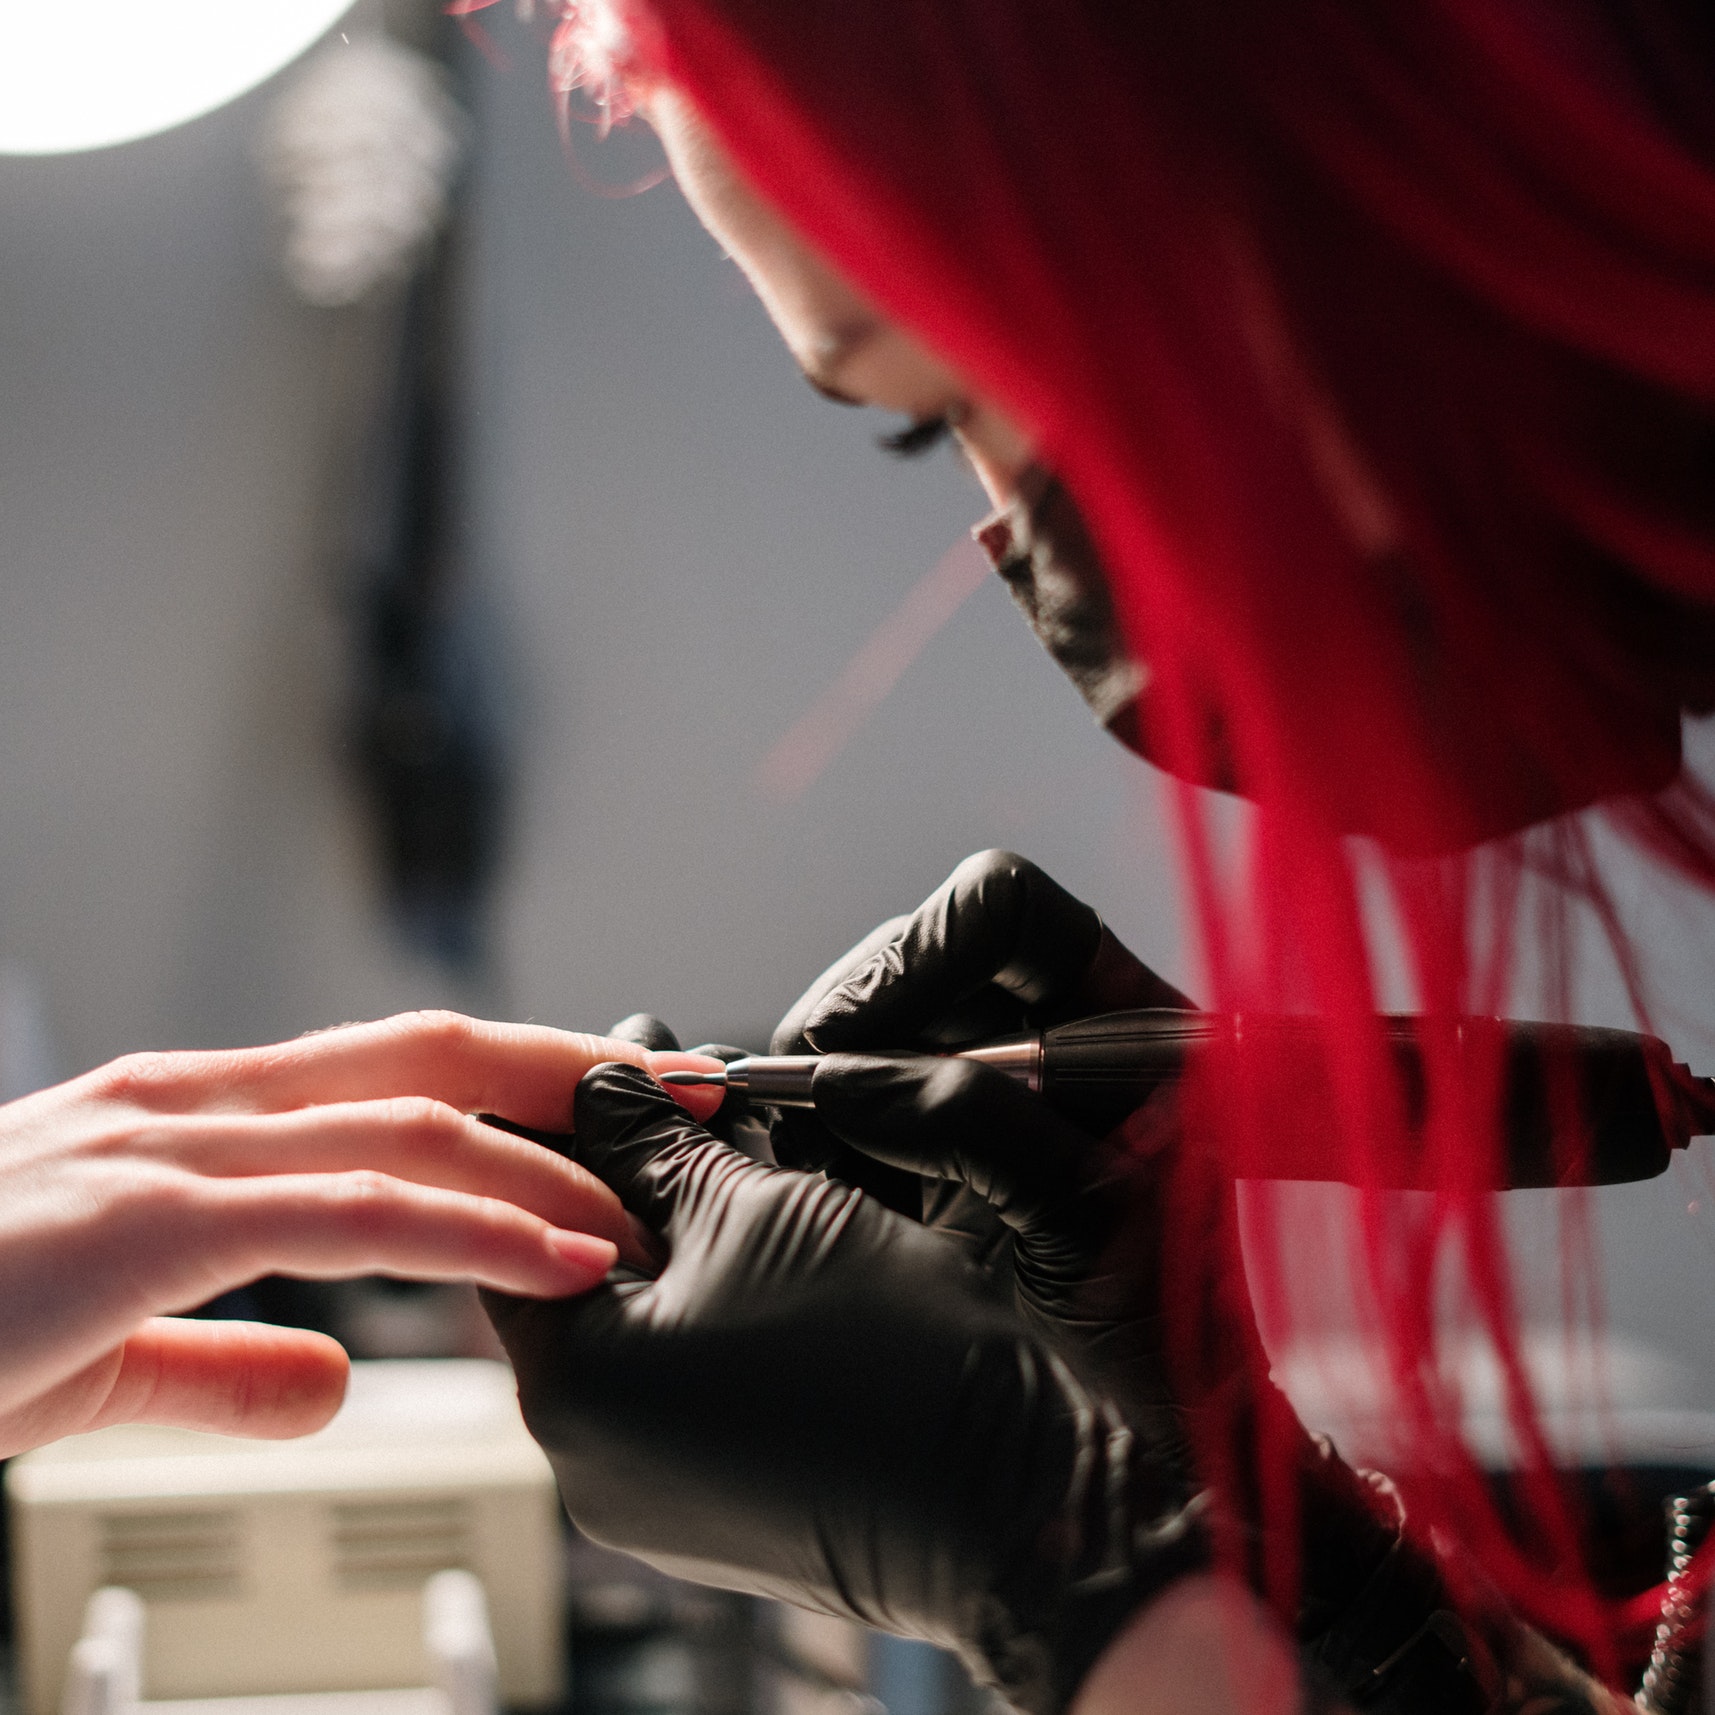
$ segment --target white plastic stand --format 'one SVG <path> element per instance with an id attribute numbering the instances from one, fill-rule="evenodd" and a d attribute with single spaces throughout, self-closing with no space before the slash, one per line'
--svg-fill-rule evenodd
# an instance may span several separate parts
<path id="1" fill-rule="evenodd" d="M 433 1685 L 393 1689 L 257 1695 L 149 1701 L 141 1697 L 146 1616 L 144 1602 L 131 1590 L 110 1586 L 94 1592 L 86 1607 L 82 1634 L 71 1651 L 60 1715 L 498 1715 L 498 1668 L 485 1594 L 480 1580 L 468 1571 L 446 1570 L 427 1579 L 422 1594 L 422 1638 Z"/>

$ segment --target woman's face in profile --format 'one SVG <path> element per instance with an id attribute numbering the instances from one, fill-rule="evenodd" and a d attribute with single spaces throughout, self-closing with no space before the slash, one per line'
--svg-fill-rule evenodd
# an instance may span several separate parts
<path id="1" fill-rule="evenodd" d="M 1034 452 L 1028 437 L 995 406 L 981 397 L 909 332 L 882 314 L 828 265 L 743 182 L 696 113 L 673 91 L 659 88 L 642 102 L 643 112 L 660 137 L 677 182 L 697 216 L 747 276 L 809 383 L 826 398 L 846 405 L 874 407 L 904 416 L 928 436 L 936 424 L 950 433 L 995 504 L 1008 500 Z"/>

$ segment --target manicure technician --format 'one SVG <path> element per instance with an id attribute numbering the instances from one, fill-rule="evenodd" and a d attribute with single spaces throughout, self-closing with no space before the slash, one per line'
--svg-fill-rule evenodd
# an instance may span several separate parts
<path id="1" fill-rule="evenodd" d="M 1184 782 L 1240 791 L 1255 807 L 1237 859 L 1189 789 L 1177 801 L 1191 910 L 1217 1010 L 1290 1012 L 1322 1020 L 1356 1174 L 1411 1141 L 1375 1022 L 1368 901 L 1392 908 L 1427 1019 L 1499 1011 L 1519 966 L 1565 969 L 1568 899 L 1596 907 L 1637 969 L 1652 952 L 1625 939 L 1590 832 L 1597 825 L 1701 895 L 1715 888 L 1715 799 L 1682 768 L 1681 719 L 1715 709 L 1715 44 L 1704 9 L 1671 0 L 1434 0 L 1177 7 L 1084 0 L 561 0 L 554 64 L 561 85 L 649 119 L 689 202 L 752 283 L 813 387 L 833 401 L 902 413 L 905 449 L 954 439 L 997 510 L 979 534 L 1030 622 L 1106 729 Z M 1612 1710 L 1630 1703 L 1546 1644 L 1548 1625 L 1613 1681 L 1621 1616 L 1595 1590 L 1522 1377 L 1509 1406 L 1529 1479 L 1523 1518 L 1500 1521 L 1437 1358 L 1437 1289 L 1504 1356 L 1519 1326 L 1494 1196 L 1501 1127 L 1498 1069 L 1447 1047 L 1426 1057 L 1427 1132 L 1439 1190 L 1417 1214 L 1366 1196 L 1353 1235 L 1383 1342 L 1403 1461 L 1395 1483 L 1353 1470 L 1304 1430 L 1267 1375 L 1226 1171 L 1269 1115 L 1242 1067 L 1097 1138 L 980 1064 L 874 1059 L 1120 1008 L 1185 1004 L 1045 875 L 1000 852 L 971 860 L 913 914 L 884 925 L 814 986 L 776 1035 L 775 1052 L 824 1051 L 813 1111 L 774 1123 L 769 1164 L 730 1147 L 633 1070 L 597 1070 L 578 1090 L 575 1153 L 662 1242 L 666 1263 L 564 1304 L 490 1298 L 527 1411 L 580 1526 L 665 1568 L 938 1641 L 1031 1715 L 1338 1707 L 1409 1712 Z"/>

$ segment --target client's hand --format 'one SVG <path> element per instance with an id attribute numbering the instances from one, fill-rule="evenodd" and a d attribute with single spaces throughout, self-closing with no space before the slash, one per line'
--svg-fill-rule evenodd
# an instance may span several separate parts
<path id="1" fill-rule="evenodd" d="M 434 1013 L 328 1031 L 279 1046 L 234 1051 L 138 1054 L 0 1109 L 0 1454 L 11 1454 L 71 1432 L 123 1421 L 170 1423 L 236 1434 L 287 1436 L 315 1429 L 338 1408 L 347 1360 L 335 1342 L 306 1331 L 169 1317 L 268 1272 L 316 1278 L 382 1273 L 436 1280 L 467 1278 L 514 1293 L 559 1297 L 603 1279 L 619 1247 L 635 1247 L 617 1198 L 582 1168 L 467 1115 L 486 1110 L 531 1128 L 564 1129 L 577 1081 L 593 1063 L 620 1058 L 666 1066 L 691 1062 L 594 1037 Z M 709 1095 L 689 1089 L 687 1107 L 706 1112 Z"/>
<path id="2" fill-rule="evenodd" d="M 603 1068 L 580 1085 L 575 1112 L 575 1151 L 665 1243 L 668 1259 L 658 1277 L 608 1285 L 576 1300 L 548 1303 L 489 1297 L 490 1310 L 516 1367 L 526 1420 L 551 1457 L 570 1516 L 593 1537 L 683 1576 L 790 1600 L 957 1649 L 978 1675 L 1030 1711 L 1058 1711 L 1125 1616 L 1201 1556 L 1179 1474 L 1023 1326 L 958 1244 L 897 1215 L 840 1181 L 756 1163 L 712 1138 L 645 1077 L 630 1068 Z"/>

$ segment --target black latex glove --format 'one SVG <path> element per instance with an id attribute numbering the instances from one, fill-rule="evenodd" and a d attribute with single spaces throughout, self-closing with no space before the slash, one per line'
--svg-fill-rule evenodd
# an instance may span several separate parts
<path id="1" fill-rule="evenodd" d="M 1137 1412 L 1156 1411 L 1162 1400 L 1156 1283 L 1139 1275 L 1155 1268 L 1158 1185 L 1137 1162 L 1172 1134 L 1170 1104 L 1160 1103 L 1133 1129 L 1129 1156 L 1103 1148 L 1009 1078 L 969 1063 L 948 1060 L 860 1061 L 851 1052 L 917 1050 L 930 1053 L 1119 1008 L 1190 1006 L 1190 1001 L 1125 950 L 1091 909 L 1021 856 L 993 850 L 967 859 L 914 913 L 884 924 L 815 981 L 774 1033 L 772 1051 L 832 1053 L 816 1080 L 816 1110 L 782 1112 L 771 1132 L 776 1158 L 829 1172 L 958 1237 L 1003 1282 L 1016 1270 L 1019 1308 L 1049 1337 L 1100 1367 L 1103 1382 Z M 1137 1230 L 1136 1243 L 1120 1242 L 1128 1223 Z"/>
<path id="2" fill-rule="evenodd" d="M 949 1047 L 1115 1009 L 1191 1004 L 1116 942 L 1094 913 L 1025 859 L 994 851 L 968 859 L 913 915 L 886 923 L 814 985 L 774 1036 L 775 1052 L 827 1052 L 813 1082 L 814 1115 L 786 1113 L 773 1129 L 776 1154 L 793 1152 L 859 1184 L 881 1163 L 903 1205 L 914 1189 L 925 1219 L 961 1237 L 997 1281 L 1009 1281 L 1023 1320 L 1121 1408 L 1160 1457 L 1177 1463 L 1187 1484 L 1212 1452 L 1229 1486 L 1219 1502 L 1262 1586 L 1269 1557 L 1260 1498 L 1251 1488 L 1262 1443 L 1297 1463 L 1299 1539 L 1287 1555 L 1301 1577 L 1289 1623 L 1345 1696 L 1374 1709 L 1463 1709 L 1465 1692 L 1435 1670 L 1405 1685 L 1398 1670 L 1444 1599 L 1433 1566 L 1401 1540 L 1397 1512 L 1387 1495 L 1307 1434 L 1268 1376 L 1240 1264 L 1232 1187 L 1207 1177 L 1181 1140 L 1174 1092 L 1163 1092 L 1110 1136 L 1091 1136 L 1013 1080 L 975 1063 L 941 1058 L 890 1059 L 839 1050 Z M 1196 1277 L 1195 1348 L 1170 1365 L 1164 1348 L 1163 1259 L 1173 1259 L 1172 1233 L 1196 1235 L 1177 1288 Z"/>
<path id="3" fill-rule="evenodd" d="M 799 1603 L 957 1650 L 975 1675 L 1036 1715 L 1059 1711 L 1120 1623 L 1166 1583 L 1202 1561 L 1184 1486 L 1112 1407 L 1026 1329 L 956 1242 L 896 1215 L 837 1179 L 759 1164 L 716 1142 L 642 1072 L 606 1066 L 585 1077 L 575 1102 L 575 1152 L 663 1242 L 669 1258 L 657 1279 L 622 1279 L 563 1303 L 485 1298 L 517 1373 L 525 1420 L 550 1457 L 570 1516 L 590 1536 L 678 1575 Z"/>
<path id="4" fill-rule="evenodd" d="M 1183 1447 L 1195 1437 L 1184 1413 L 1201 1408 L 1227 1414 L 1237 1391 L 1266 1385 L 1267 1360 L 1254 1330 L 1232 1218 L 1231 1187 L 1199 1175 L 1196 1154 L 1179 1149 L 1176 1092 L 1163 1091 L 1110 1136 L 1092 1136 L 1014 1080 L 979 1063 L 930 1056 L 884 1057 L 852 1050 L 935 1050 L 1120 1008 L 1190 1007 L 1189 1001 L 1120 945 L 1094 911 L 1021 856 L 993 850 L 967 859 L 914 913 L 885 924 L 815 982 L 773 1037 L 775 1052 L 824 1052 L 813 1082 L 814 1112 L 786 1110 L 774 1126 L 774 1151 L 856 1183 L 870 1183 L 875 1163 L 915 1191 L 916 1212 L 957 1236 L 1009 1288 L 1024 1319 L 1127 1412 L 1156 1447 Z M 1196 1349 L 1179 1353 L 1176 1373 L 1167 1375 L 1161 1266 L 1181 1243 L 1176 1290 L 1195 1293 Z"/>
<path id="5" fill-rule="evenodd" d="M 942 1052 L 1010 1033 L 1122 1008 L 1190 1008 L 1188 999 L 1140 962 L 1111 935 L 1094 909 L 1074 898 L 1035 865 L 1010 852 L 988 851 L 969 858 L 912 914 L 885 922 L 819 977 L 782 1020 L 771 1040 L 772 1053 L 921 1051 Z M 904 1213 L 957 1224 L 959 1201 L 933 1189 L 927 1208 L 915 1177 L 855 1151 L 811 1113 L 788 1112 L 773 1127 L 773 1151 L 783 1163 L 823 1169 L 864 1187 Z"/>

